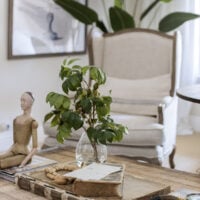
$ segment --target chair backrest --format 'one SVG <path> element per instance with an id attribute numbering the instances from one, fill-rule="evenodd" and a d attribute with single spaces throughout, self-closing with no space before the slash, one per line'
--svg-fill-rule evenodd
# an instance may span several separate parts
<path id="1" fill-rule="evenodd" d="M 157 31 L 146 29 L 132 29 L 128 30 L 122 31 L 121 32 L 105 34 L 100 37 L 92 37 L 89 44 L 89 54 L 90 64 L 100 67 L 105 71 L 108 76 L 125 80 L 137 80 L 135 81 L 153 79 L 157 78 L 159 84 L 167 80 L 169 81 L 169 87 L 167 93 L 172 96 L 174 95 L 175 89 L 176 76 L 175 72 L 176 64 L 176 34 L 172 35 L 168 35 Z"/>

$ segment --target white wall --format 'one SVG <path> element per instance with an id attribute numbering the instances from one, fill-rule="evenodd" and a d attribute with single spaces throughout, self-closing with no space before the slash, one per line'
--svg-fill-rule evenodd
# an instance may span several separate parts
<path id="1" fill-rule="evenodd" d="M 0 31 L 0 89 L 0 120 L 5 120 L 11 122 L 15 116 L 21 114 L 20 102 L 20 98 L 21 94 L 25 91 L 31 91 L 35 97 L 35 102 L 33 108 L 32 114 L 35 119 L 39 122 L 40 126 L 43 120 L 45 114 L 50 111 L 49 105 L 45 103 L 45 98 L 48 92 L 53 91 L 58 91 L 60 87 L 60 80 L 58 75 L 60 68 L 62 62 L 65 57 L 55 57 L 23 59 L 8 60 L 7 58 L 8 20 L 8 0 L 0 0 L 0 22 L 1 26 Z M 82 64 L 87 64 L 88 60 L 87 55 L 77 55 L 81 60 Z"/>

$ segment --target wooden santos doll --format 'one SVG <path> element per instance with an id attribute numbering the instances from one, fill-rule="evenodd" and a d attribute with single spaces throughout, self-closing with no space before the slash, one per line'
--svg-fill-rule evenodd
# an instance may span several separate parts
<path id="1" fill-rule="evenodd" d="M 24 112 L 13 120 L 13 144 L 8 151 L 2 154 L 0 154 L 0 169 L 3 169 L 12 167 L 17 166 L 22 167 L 28 163 L 31 162 L 32 156 L 36 153 L 37 149 L 38 142 L 37 141 L 37 130 L 38 124 L 31 116 L 31 110 L 34 100 L 34 99 L 31 92 L 27 92 L 23 93 L 20 100 L 21 100 L 21 108 Z M 32 149 L 33 150 L 29 151 L 28 146 L 29 142 L 32 137 Z"/>

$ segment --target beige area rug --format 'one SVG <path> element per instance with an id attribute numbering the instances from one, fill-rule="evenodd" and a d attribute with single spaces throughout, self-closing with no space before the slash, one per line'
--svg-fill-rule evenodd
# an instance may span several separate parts
<path id="1" fill-rule="evenodd" d="M 200 175 L 200 134 L 198 133 L 191 135 L 178 135 L 177 138 L 177 142 L 175 158 L 175 162 L 176 166 L 175 169 L 179 170 L 184 171 L 195 173 L 199 173 Z M 168 163 L 166 160 L 164 164 L 165 167 L 169 167 Z"/>

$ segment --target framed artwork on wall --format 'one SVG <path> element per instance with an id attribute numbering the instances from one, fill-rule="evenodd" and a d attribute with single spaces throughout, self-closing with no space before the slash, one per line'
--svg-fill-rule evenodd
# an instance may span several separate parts
<path id="1" fill-rule="evenodd" d="M 36 0 L 32 1 L 28 0 L 9 0 L 9 4 L 8 41 L 8 59 L 25 58 L 39 57 L 46 56 L 57 56 L 77 54 L 84 54 L 86 51 L 86 26 L 78 21 L 65 11 L 52 0 Z M 86 5 L 88 0 L 76 0 L 79 2 Z"/>

